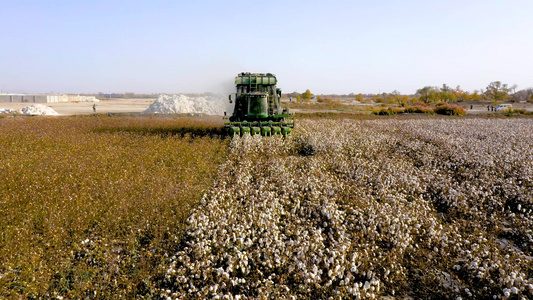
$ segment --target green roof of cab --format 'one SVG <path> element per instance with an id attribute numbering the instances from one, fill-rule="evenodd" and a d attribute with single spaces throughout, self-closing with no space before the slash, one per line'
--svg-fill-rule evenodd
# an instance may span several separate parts
<path id="1" fill-rule="evenodd" d="M 235 84 L 238 85 L 251 85 L 249 84 L 258 85 L 276 85 L 277 81 L 277 79 L 275 75 L 270 73 L 265 74 L 261 73 L 245 73 L 243 72 L 238 75 L 235 79 Z"/>

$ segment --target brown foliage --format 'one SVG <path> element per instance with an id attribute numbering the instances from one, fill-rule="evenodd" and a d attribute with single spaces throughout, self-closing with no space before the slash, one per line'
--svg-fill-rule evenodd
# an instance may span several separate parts
<path id="1" fill-rule="evenodd" d="M 3 154 L 0 169 L 0 298 L 64 297 L 71 298 L 97 297 L 106 298 L 148 296 L 159 273 L 158 266 L 167 259 L 166 254 L 179 245 L 188 213 L 209 187 L 218 165 L 225 155 L 227 144 L 223 139 L 210 137 L 220 125 L 191 118 L 176 119 L 161 117 L 97 117 L 14 117 L 0 120 L 0 150 Z"/>

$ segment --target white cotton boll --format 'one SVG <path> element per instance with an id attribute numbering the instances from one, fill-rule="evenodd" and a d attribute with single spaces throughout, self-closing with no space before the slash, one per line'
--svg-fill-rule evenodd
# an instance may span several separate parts
<path id="1" fill-rule="evenodd" d="M 341 268 L 340 264 L 339 266 L 338 264 L 335 268 L 335 271 L 334 269 L 335 274 L 338 274 Z"/>
<path id="2" fill-rule="evenodd" d="M 510 290 L 506 288 L 504 290 L 503 288 L 503 293 L 506 298 L 510 297 Z"/>

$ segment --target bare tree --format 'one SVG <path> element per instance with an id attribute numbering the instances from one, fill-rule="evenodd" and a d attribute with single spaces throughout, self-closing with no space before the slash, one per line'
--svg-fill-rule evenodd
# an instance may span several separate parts
<path id="1" fill-rule="evenodd" d="M 515 92 L 513 95 L 513 101 L 517 102 L 528 101 L 529 101 L 533 102 L 533 88 L 527 88 L 529 89 L 525 89 Z"/>

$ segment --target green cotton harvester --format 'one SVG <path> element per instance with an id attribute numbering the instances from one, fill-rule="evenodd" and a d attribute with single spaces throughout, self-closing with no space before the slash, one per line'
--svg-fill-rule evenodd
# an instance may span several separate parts
<path id="1" fill-rule="evenodd" d="M 294 120 L 287 120 L 290 116 L 288 109 L 281 108 L 281 90 L 276 87 L 277 81 L 276 76 L 270 73 L 243 73 L 237 75 L 235 79 L 236 89 L 236 93 L 229 95 L 229 103 L 235 102 L 233 114 L 229 118 L 229 122 L 224 122 L 224 127 L 229 135 L 244 135 L 244 134 L 268 136 L 277 134 L 288 135 L 294 127 Z"/>

